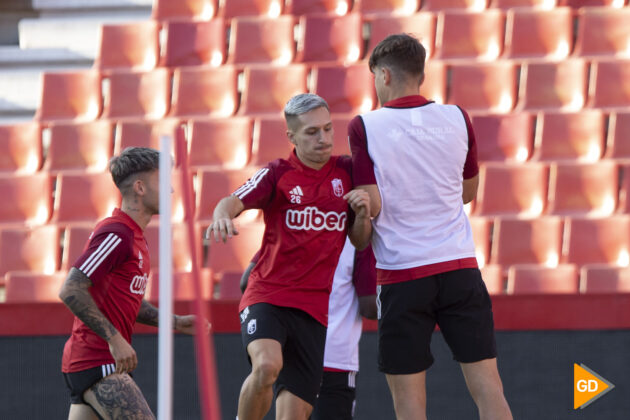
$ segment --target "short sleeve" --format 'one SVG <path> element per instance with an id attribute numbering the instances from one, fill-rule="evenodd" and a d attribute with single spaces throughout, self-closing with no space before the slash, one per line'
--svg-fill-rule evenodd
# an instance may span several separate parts
<path id="1" fill-rule="evenodd" d="M 356 115 L 350 122 L 348 126 L 348 136 L 352 157 L 352 165 L 353 183 L 355 186 L 362 185 L 369 185 L 376 184 L 376 179 L 373 164 L 368 152 L 366 133 L 362 118 Z"/>
<path id="2" fill-rule="evenodd" d="M 77 260 L 73 266 L 83 273 L 91 280 L 93 284 L 103 280 L 111 271 L 128 260 L 133 248 L 133 232 L 129 227 L 121 223 L 112 223 L 100 227 L 92 234 L 83 253 Z"/>
<path id="3" fill-rule="evenodd" d="M 251 209 L 253 208 L 262 209 L 270 202 L 275 190 L 275 185 L 274 168 L 273 162 L 264 167 L 259 170 L 239 188 L 231 195 L 238 197 L 243 202 L 245 209 Z"/>
<path id="4" fill-rule="evenodd" d="M 361 251 L 355 251 L 354 267 L 353 274 L 353 281 L 358 297 L 367 296 L 376 294 L 376 265 L 375 257 L 370 244 L 368 247 Z"/>
<path id="5" fill-rule="evenodd" d="M 476 140 L 474 132 L 470 118 L 466 111 L 461 108 L 460 109 L 464 118 L 468 135 L 468 152 L 464 166 L 463 171 L 463 178 L 468 179 L 472 178 L 478 174 L 479 170 L 477 154 L 477 149 Z"/>

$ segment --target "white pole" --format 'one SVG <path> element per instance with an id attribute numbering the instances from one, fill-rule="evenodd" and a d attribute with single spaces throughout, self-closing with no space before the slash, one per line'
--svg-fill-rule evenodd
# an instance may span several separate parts
<path id="1" fill-rule="evenodd" d="M 173 307 L 172 284 L 172 258 L 171 225 L 171 169 L 172 165 L 171 152 L 171 136 L 164 136 L 160 137 L 159 198 L 160 220 L 159 231 L 159 315 L 158 350 L 158 420 L 172 420 L 172 388 L 173 366 Z"/>

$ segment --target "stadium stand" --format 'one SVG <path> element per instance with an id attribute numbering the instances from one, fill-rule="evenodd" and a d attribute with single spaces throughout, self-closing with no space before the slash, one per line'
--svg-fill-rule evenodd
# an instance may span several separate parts
<path id="1" fill-rule="evenodd" d="M 425 80 L 421 85 L 420 90 L 420 94 L 424 96 L 424 97 L 437 103 L 444 104 L 446 99 L 447 73 L 447 68 L 444 62 L 436 59 L 428 59 L 425 64 Z"/>
<path id="2" fill-rule="evenodd" d="M 180 271 L 175 271 L 173 274 L 173 296 L 176 301 L 191 301 L 195 299 L 196 291 L 192 276 L 190 272 Z M 199 270 L 201 283 L 203 299 L 207 300 L 213 298 L 213 289 L 214 283 L 211 270 L 206 269 Z M 146 299 L 152 302 L 158 302 L 159 294 L 159 271 L 156 269 L 151 272 L 150 279 L 147 283 L 147 288 L 145 292 Z"/>
<path id="3" fill-rule="evenodd" d="M 591 70 L 589 88 L 589 104 L 591 107 L 616 110 L 626 110 L 630 104 L 630 60 L 626 60 L 618 59 L 620 60 L 594 61 L 591 66 Z"/>
<path id="4" fill-rule="evenodd" d="M 102 109 L 101 86 L 101 75 L 95 71 L 89 70 L 84 71 L 55 73 L 51 72 L 43 73 L 42 76 L 40 100 L 35 119 L 46 122 L 57 121 L 71 121 L 76 122 L 93 121 L 99 117 Z"/>
<path id="5" fill-rule="evenodd" d="M 359 13 L 350 13 L 344 16 L 326 15 L 305 15 L 300 17 L 299 22 L 300 29 L 297 45 L 296 62 L 302 62 L 317 63 L 334 61 L 341 63 L 352 63 L 358 61 L 363 55 L 362 18 Z"/>
<path id="6" fill-rule="evenodd" d="M 500 9 L 490 9 L 483 12 L 474 12 L 455 10 L 443 11 L 438 13 L 435 46 L 436 57 L 443 59 L 474 59 L 484 61 L 492 61 L 496 59 L 502 54 L 504 41 L 505 15 Z"/>
<path id="7" fill-rule="evenodd" d="M 401 16 L 388 13 L 364 15 L 364 26 L 367 26 L 369 33 L 369 39 L 366 52 L 366 57 L 369 57 L 372 51 L 377 44 L 388 35 L 394 33 L 410 33 L 417 37 L 425 48 L 427 53 L 427 57 L 431 57 L 434 50 L 436 22 L 436 18 L 433 13 L 425 12 L 419 12 L 411 15 Z"/>
<path id="8" fill-rule="evenodd" d="M 580 292 L 589 294 L 602 293 L 630 293 L 630 267 L 622 267 L 604 264 L 591 264 L 582 267 L 580 277 Z"/>
<path id="9" fill-rule="evenodd" d="M 32 173 L 36 171 L 40 168 L 42 160 L 42 152 L 41 133 L 39 125 L 33 122 L 9 125 L 0 125 L 0 158 L 0 173 Z"/>
<path id="10" fill-rule="evenodd" d="M 177 1 L 167 0 L 156 0 L 153 2 L 152 15 L 153 19 L 160 21 L 180 19 L 202 20 L 206 20 L 214 17 L 217 9 L 217 0 L 181 0 Z"/>
<path id="11" fill-rule="evenodd" d="M 5 225 L 16 225 L 37 226 L 46 223 L 50 218 L 52 206 L 52 178 L 45 172 L 36 172 L 38 173 L 21 175 L 11 174 L 0 174 L 0 196 L 4 198 L 0 204 L 0 224 Z"/>
<path id="12" fill-rule="evenodd" d="M 479 161 L 508 161 L 525 162 L 531 155 L 534 136 L 534 125 L 536 118 L 531 114 L 523 112 L 504 115 L 495 115 L 489 114 L 472 116 L 471 120 L 477 141 L 477 152 Z"/>
<path id="13" fill-rule="evenodd" d="M 219 67 L 210 67 L 204 66 L 180 68 L 176 68 L 173 73 L 173 81 L 172 104 L 169 115 L 176 117 L 192 117 L 196 116 L 229 117 L 235 113 L 239 105 L 239 94 L 237 86 L 238 70 L 232 66 L 227 65 Z"/>
<path id="14" fill-rule="evenodd" d="M 174 21 L 166 22 L 163 26 L 164 35 L 166 40 L 163 49 L 163 53 L 160 60 L 161 65 L 169 67 L 209 65 L 215 67 L 219 66 L 225 61 L 226 53 L 226 24 L 222 18 L 216 18 L 209 21 L 194 22 L 190 21 Z"/>
<path id="15" fill-rule="evenodd" d="M 486 112 L 505 114 L 512 110 L 516 101 L 517 85 L 517 65 L 507 60 L 499 60 L 489 63 L 478 63 L 474 62 L 450 66 L 450 83 L 447 103 L 458 104 L 469 112 L 478 113 Z"/>
<path id="16" fill-rule="evenodd" d="M 626 161 L 630 160 L 630 142 L 624 140 L 624 139 L 630 131 L 630 112 L 618 112 L 616 113 L 611 113 L 609 117 L 609 123 L 605 157 L 622 161 Z"/>
<path id="17" fill-rule="evenodd" d="M 200 119 L 192 120 L 189 125 L 190 134 L 189 161 L 192 168 L 197 169 L 213 166 L 217 169 L 242 169 L 249 163 L 252 146 L 252 129 L 253 121 L 246 117 L 236 117 L 227 119 Z"/>
<path id="18" fill-rule="evenodd" d="M 101 25 L 100 42 L 94 66 L 101 70 L 108 70 L 121 68 L 142 71 L 152 70 L 158 63 L 160 53 L 159 40 L 159 24 L 153 21 L 130 23 Z"/>
<path id="19" fill-rule="evenodd" d="M 585 7 L 578 10 L 578 30 L 575 51 L 575 55 L 586 57 L 617 56 L 626 56 L 630 55 L 630 8 Z"/>
<path id="20" fill-rule="evenodd" d="M 243 74 L 243 92 L 241 98 L 241 104 L 238 114 L 243 115 L 258 115 L 271 114 L 280 115 L 287 101 L 295 94 L 308 92 L 307 81 L 309 72 L 306 66 L 298 63 L 280 67 L 254 66 L 247 67 Z"/>
<path id="21" fill-rule="evenodd" d="M 562 264 L 552 268 L 536 265 L 515 265 L 511 266 L 508 273 L 507 286 L 507 294 L 575 294 L 579 291 L 578 284 L 578 271 L 575 265 L 569 264 Z"/>
<path id="22" fill-rule="evenodd" d="M 628 215 L 615 215 L 607 218 L 596 218 L 574 217 L 567 219 L 565 227 L 565 242 L 562 259 L 564 262 L 581 265 L 598 263 L 621 266 L 628 266 L 629 261 L 630 237 L 629 232 L 630 220 Z"/>
<path id="23" fill-rule="evenodd" d="M 293 148 L 286 135 L 287 127 L 283 117 L 278 116 L 272 117 L 257 118 L 254 123 L 253 130 L 252 154 L 251 165 L 258 166 L 264 165 L 275 159 L 288 156 Z"/>
<path id="24" fill-rule="evenodd" d="M 66 272 L 59 272 L 48 274 L 38 273 L 31 271 L 12 271 L 5 274 L 6 294 L 5 298 L 7 303 L 22 303 L 60 302 L 58 295 L 60 288 L 66 276 Z"/>
<path id="25" fill-rule="evenodd" d="M 283 10 L 283 2 L 280 0 L 226 0 L 222 1 L 219 1 L 218 15 L 228 18 L 232 18 L 244 16 L 267 16 L 271 18 L 279 17 Z"/>
<path id="26" fill-rule="evenodd" d="M 171 79 L 169 71 L 163 67 L 147 72 L 136 72 L 129 70 L 120 70 L 104 76 L 107 88 L 104 93 L 103 118 L 117 119 L 126 118 L 143 118 L 154 120 L 164 117 L 169 110 L 171 99 Z"/>
<path id="27" fill-rule="evenodd" d="M 233 64 L 254 63 L 271 63 L 281 65 L 289 64 L 293 60 L 295 52 L 294 30 L 295 22 L 294 16 L 288 16 L 275 17 L 237 17 L 232 19 L 229 41 L 229 53 L 228 62 Z"/>
<path id="28" fill-rule="evenodd" d="M 313 69 L 311 80 L 313 88 L 313 92 L 325 98 L 332 113 L 343 113 L 356 114 L 366 112 L 371 110 L 375 107 L 377 100 L 374 85 L 374 79 L 372 74 L 366 65 L 361 63 L 350 65 L 323 65 Z"/>
<path id="29" fill-rule="evenodd" d="M 127 147 L 145 147 L 160 148 L 160 136 L 165 135 L 174 136 L 177 128 L 183 124 L 181 120 L 173 118 L 166 118 L 155 121 L 149 121 L 142 119 L 124 120 L 118 121 L 115 128 L 114 149 L 114 155 L 118 154 Z M 180 158 L 174 149 L 173 150 L 177 162 Z"/>
<path id="30" fill-rule="evenodd" d="M 353 1 L 349 0 L 285 0 L 285 14 L 290 14 L 296 16 L 311 14 L 319 14 L 324 13 L 331 14 L 344 15 L 351 9 Z"/>
<path id="31" fill-rule="evenodd" d="M 419 9 L 420 4 L 420 0 L 355 0 L 355 5 L 353 9 L 363 14 L 380 13 L 390 13 L 393 15 L 411 15 Z"/>
<path id="32" fill-rule="evenodd" d="M 54 272 L 58 269 L 58 263 L 60 255 L 60 233 L 58 227 L 50 225 L 33 228 L 24 227 L 6 228 L 0 229 L 0 276 L 4 277 L 5 273 L 12 271 L 24 271 L 50 274 Z"/>

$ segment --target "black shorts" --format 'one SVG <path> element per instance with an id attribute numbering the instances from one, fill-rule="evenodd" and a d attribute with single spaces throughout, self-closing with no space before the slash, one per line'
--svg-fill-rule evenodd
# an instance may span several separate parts
<path id="1" fill-rule="evenodd" d="M 434 360 L 430 350 L 430 341 L 437 322 L 455 360 L 462 363 L 470 363 L 496 357 L 496 349 L 491 301 L 479 270 L 475 268 L 465 268 L 409 281 L 379 286 L 377 292 L 377 302 L 379 306 L 378 334 L 379 338 L 378 361 L 380 371 L 390 374 L 409 374 L 421 372 L 429 368 Z"/>
<path id="2" fill-rule="evenodd" d="M 318 398 L 316 402 L 311 416 L 311 420 L 351 420 L 354 415 L 356 392 L 356 372 L 335 372 L 325 371 L 323 375 L 323 379 Z"/>
<path id="3" fill-rule="evenodd" d="M 246 350 L 249 343 L 258 339 L 274 339 L 282 345 L 283 367 L 274 386 L 276 394 L 285 389 L 312 405 L 315 403 L 322 379 L 324 350 L 326 335 L 326 328 L 306 312 L 293 308 L 277 306 L 265 303 L 258 303 L 245 308 L 241 313 L 241 331 L 243 343 Z"/>
<path id="4" fill-rule="evenodd" d="M 87 404 L 83 398 L 83 394 L 97 382 L 103 378 L 115 372 L 115 364 L 106 364 L 104 365 L 77 372 L 67 373 L 63 373 L 64 379 L 67 386 L 70 391 L 71 404 Z"/>

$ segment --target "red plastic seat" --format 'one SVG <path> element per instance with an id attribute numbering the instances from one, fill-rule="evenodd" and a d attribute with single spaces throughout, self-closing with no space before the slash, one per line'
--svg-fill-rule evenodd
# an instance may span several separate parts
<path id="1" fill-rule="evenodd" d="M 620 186 L 619 197 L 618 212 L 626 214 L 630 214 L 630 164 L 625 164 L 620 167 L 621 172 L 620 181 L 621 185 Z"/>
<path id="2" fill-rule="evenodd" d="M 393 34 L 406 33 L 413 34 L 421 43 L 426 50 L 426 56 L 430 58 L 434 49 L 435 39 L 436 18 L 434 14 L 426 12 L 421 12 L 407 16 L 398 16 L 387 13 L 365 16 L 365 22 L 369 24 L 370 32 L 369 42 L 367 48 L 366 58 L 369 58 L 375 46 L 389 35 Z"/>
<path id="3" fill-rule="evenodd" d="M 105 24 L 100 27 L 100 41 L 94 65 L 101 70 L 123 68 L 144 71 L 153 69 L 158 63 L 159 53 L 159 26 L 157 21 L 150 21 L 116 24 Z"/>
<path id="4" fill-rule="evenodd" d="M 514 164 L 486 163 L 480 165 L 480 180 L 479 189 L 474 210 L 475 215 L 509 215 L 523 217 L 536 217 L 543 213 L 546 205 L 549 169 L 546 165 L 538 163 Z"/>
<path id="5" fill-rule="evenodd" d="M 36 171 L 40 168 L 42 160 L 42 147 L 40 126 L 36 123 L 31 122 L 27 123 L 10 125 L 0 125 L 0 152 L 0 173 L 6 172 L 13 173 L 32 173 Z"/>
<path id="6" fill-rule="evenodd" d="M 487 6 L 487 0 L 427 0 L 422 2 L 422 10 L 433 10 L 437 11 L 446 10 L 456 9 L 474 11 L 478 12 L 484 10 Z"/>
<path id="7" fill-rule="evenodd" d="M 58 295 L 65 280 L 67 272 L 59 272 L 48 274 L 19 271 L 13 271 L 6 274 L 5 279 L 6 303 L 13 303 L 55 302 L 60 302 Z"/>
<path id="8" fill-rule="evenodd" d="M 491 219 L 483 217 L 473 217 L 475 216 L 469 218 L 470 225 L 472 230 L 472 234 L 475 245 L 475 249 L 477 261 L 480 267 L 484 267 L 488 263 L 490 255 L 490 243 L 492 222 Z"/>
<path id="9" fill-rule="evenodd" d="M 197 176 L 198 182 L 197 194 L 198 194 L 196 214 L 197 220 L 211 220 L 213 216 L 213 212 L 216 205 L 221 199 L 233 193 L 255 174 L 259 168 L 248 167 L 250 168 L 238 170 L 205 170 L 199 171 Z M 253 256 L 256 250 L 249 257 Z"/>
<path id="10" fill-rule="evenodd" d="M 580 281 L 580 292 L 589 294 L 602 293 L 630 293 L 630 267 L 622 267 L 605 264 L 584 265 L 581 270 Z"/>
<path id="11" fill-rule="evenodd" d="M 618 112 L 610 114 L 609 120 L 610 126 L 609 125 L 606 153 L 606 157 L 621 160 L 630 160 L 630 142 L 627 141 L 627 135 L 630 131 L 630 112 Z"/>
<path id="12" fill-rule="evenodd" d="M 253 255 L 257 252 L 261 245 L 264 228 L 264 223 L 256 222 L 251 223 L 241 224 L 237 227 L 239 234 L 231 238 L 225 243 L 221 242 L 216 242 L 212 236 L 208 243 L 208 255 L 209 267 L 213 272 L 218 273 L 229 271 L 242 273 L 249 264 Z"/>
<path id="13" fill-rule="evenodd" d="M 589 89 L 589 106 L 599 108 L 612 108 L 626 111 L 630 104 L 630 60 L 617 60 L 613 61 L 592 62 Z"/>
<path id="14" fill-rule="evenodd" d="M 348 137 L 348 124 L 354 116 L 353 114 L 332 114 L 331 116 L 334 135 L 334 140 L 332 152 L 332 155 L 351 155 L 351 152 Z"/>
<path id="15" fill-rule="evenodd" d="M 252 122 L 250 118 L 244 117 L 235 117 L 227 119 L 214 119 L 192 120 L 190 126 L 189 163 L 193 168 L 205 166 L 215 166 L 226 169 L 240 169 L 246 166 L 250 159 L 252 146 Z"/>
<path id="16" fill-rule="evenodd" d="M 586 162 L 594 162 L 601 158 L 605 145 L 605 115 L 597 110 L 585 110 L 575 113 L 557 113 L 553 112 L 542 114 L 538 120 L 536 140 L 536 150 L 534 154 L 535 159 L 543 161 L 558 161 L 562 160 Z"/>
<path id="17" fill-rule="evenodd" d="M 626 0 L 558 0 L 558 6 L 569 6 L 577 10 L 583 7 L 588 7 L 603 6 L 616 8 L 618 9 L 622 7 L 626 4 Z"/>
<path id="18" fill-rule="evenodd" d="M 284 13 L 296 16 L 325 13 L 331 14 L 344 15 L 351 9 L 353 1 L 349 0 L 286 0 Z"/>
<path id="19" fill-rule="evenodd" d="M 74 224 L 66 227 L 63 236 L 63 249 L 60 269 L 67 272 L 81 255 L 82 254 L 95 225 L 90 224 Z"/>
<path id="20" fill-rule="evenodd" d="M 624 8 L 589 7 L 578 10 L 578 30 L 575 51 L 575 55 L 589 57 L 623 55 L 628 56 L 630 53 L 630 9 Z"/>
<path id="21" fill-rule="evenodd" d="M 224 62 L 226 54 L 226 24 L 222 18 L 216 18 L 209 21 L 196 22 L 184 21 L 168 22 L 164 28 L 166 39 L 161 65 L 169 67 L 208 65 L 215 67 L 220 65 Z"/>
<path id="22" fill-rule="evenodd" d="M 100 120 L 92 122 L 79 124 L 54 124 L 44 131 L 49 130 L 49 145 L 43 169 L 55 173 L 68 170 L 82 170 L 98 172 L 106 170 L 111 154 L 113 142 L 113 131 L 111 123 L 105 120 Z"/>
<path id="23" fill-rule="evenodd" d="M 240 271 L 232 272 L 225 272 L 218 275 L 219 278 L 218 283 L 218 294 L 217 298 L 221 300 L 240 300 L 242 295 L 240 288 L 240 280 L 244 271 Z"/>
<path id="24" fill-rule="evenodd" d="M 111 215 L 113 209 L 120 204 L 120 194 L 113 181 L 110 172 L 100 173 L 61 173 L 57 178 L 53 215 L 53 221 L 62 224 L 67 224 L 75 222 L 95 222 Z"/>
<path id="25" fill-rule="evenodd" d="M 152 11 L 152 18 L 156 20 L 188 19 L 203 20 L 211 19 L 215 15 L 217 8 L 217 0 L 154 0 Z"/>
<path id="26" fill-rule="evenodd" d="M 190 244 L 187 232 L 187 226 L 181 223 L 173 223 L 171 226 L 171 234 L 172 242 L 171 246 L 172 254 L 172 267 L 174 271 L 186 271 L 188 272 L 192 270 L 192 264 Z M 160 226 L 159 221 L 153 219 L 146 228 L 144 233 L 148 246 L 152 270 L 158 268 L 160 260 L 159 247 L 159 230 Z M 200 239 L 199 241 L 195 245 L 200 247 Z M 198 258 L 202 258 L 198 249 Z"/>
<path id="27" fill-rule="evenodd" d="M 344 16 L 324 15 L 305 15 L 300 18 L 300 36 L 298 40 L 296 61 L 307 62 L 331 62 L 352 63 L 357 61 L 363 56 L 362 17 L 357 13 L 351 13 Z"/>
<path id="28" fill-rule="evenodd" d="M 517 7 L 524 8 L 528 7 L 537 8 L 549 8 L 549 0 L 490 0 L 490 7 L 492 8 L 509 9 Z M 552 0 L 551 7 L 554 7 L 556 0 Z"/>
<path id="29" fill-rule="evenodd" d="M 505 47 L 504 56 L 510 58 L 549 58 L 555 60 L 565 60 L 572 51 L 573 43 L 573 12 L 571 8 L 562 7 L 549 10 L 543 10 L 531 8 L 521 8 L 507 10 L 506 25 Z"/>
<path id="30" fill-rule="evenodd" d="M 295 50 L 294 34 L 295 20 L 293 16 L 281 16 L 276 18 L 264 17 L 252 17 L 234 18 L 231 23 L 228 62 L 233 64 L 270 63 L 280 65 L 286 65 L 293 61 Z"/>
<path id="31" fill-rule="evenodd" d="M 468 111 L 473 111 L 502 114 L 510 112 L 514 106 L 516 99 L 516 67 L 512 62 L 505 60 L 489 63 L 454 65 L 451 69 L 451 79 L 448 103 L 460 105 Z"/>
<path id="32" fill-rule="evenodd" d="M 233 115 L 238 107 L 239 97 L 237 86 L 237 80 L 238 72 L 234 67 L 226 65 L 217 68 L 201 67 L 177 68 L 173 74 L 173 95 L 170 115 L 178 117 L 185 116 L 199 116 L 228 117 Z"/>
<path id="33" fill-rule="evenodd" d="M 528 113 L 522 112 L 503 115 L 483 115 L 473 116 L 471 119 L 475 134 L 477 143 L 477 154 L 479 161 L 509 161 L 524 162 L 530 157 L 533 142 L 534 132 L 534 116 Z"/>
<path id="34" fill-rule="evenodd" d="M 565 228 L 565 241 L 563 249 L 563 257 L 566 262 L 581 265 L 599 263 L 624 266 L 628 265 L 630 244 L 630 215 L 615 215 L 607 218 L 571 218 L 567 220 Z"/>
<path id="35" fill-rule="evenodd" d="M 423 82 L 420 87 L 420 94 L 429 100 L 433 100 L 437 103 L 443 104 L 446 99 L 446 90 L 447 72 L 445 63 L 443 61 L 432 59 L 428 59 L 425 63 L 424 73 L 425 77 Z"/>
<path id="36" fill-rule="evenodd" d="M 571 264 L 563 264 L 553 268 L 537 265 L 515 265 L 511 267 L 508 272 L 507 289 L 507 294 L 573 294 L 578 293 L 578 271 L 576 266 Z"/>
<path id="37" fill-rule="evenodd" d="M 180 271 L 174 271 L 172 280 L 173 290 L 173 299 L 176 301 L 191 301 L 196 299 L 195 286 L 193 280 L 192 272 Z M 202 295 L 202 299 L 207 300 L 212 299 L 213 287 L 212 271 L 208 269 L 200 269 L 199 272 Z M 159 298 L 159 271 L 154 269 L 151 273 L 145 293 L 145 299 L 154 302 L 158 302 Z"/>
<path id="38" fill-rule="evenodd" d="M 436 57 L 443 59 L 474 59 L 486 61 L 496 60 L 502 53 L 504 41 L 505 16 L 504 12 L 498 9 L 490 9 L 482 12 L 472 12 L 455 10 L 439 12 L 437 20 L 437 30 L 435 44 Z"/>
<path id="39" fill-rule="evenodd" d="M 0 205 L 0 224 L 39 225 L 46 223 L 50 217 L 52 205 L 52 180 L 48 174 L 44 172 L 35 172 L 37 173 L 26 175 L 16 175 L 10 174 L 0 175 L 0 195 L 3 199 Z"/>
<path id="40" fill-rule="evenodd" d="M 505 280 L 502 267 L 495 265 L 490 264 L 484 266 L 480 268 L 481 274 L 489 294 L 494 295 L 499 295 L 505 293 Z"/>
<path id="41" fill-rule="evenodd" d="M 550 174 L 549 201 L 548 212 L 551 214 L 566 215 L 579 214 L 595 216 L 609 216 L 614 212 L 617 206 L 618 194 L 618 168 L 616 163 L 609 161 L 603 161 L 595 163 L 584 164 L 572 163 L 551 163 Z"/>
<path id="42" fill-rule="evenodd" d="M 228 18 L 237 18 L 241 16 L 266 16 L 272 18 L 278 17 L 282 13 L 284 1 L 280 0 L 224 0 L 219 2 L 219 6 L 218 15 Z"/>
<path id="43" fill-rule="evenodd" d="M 518 108 L 527 110 L 548 110 L 579 111 L 585 104 L 588 69 L 588 63 L 580 59 L 570 59 L 558 63 L 550 62 L 525 63 L 521 69 L 521 76 Z"/>
<path id="44" fill-rule="evenodd" d="M 178 127 L 182 124 L 180 120 L 176 119 L 163 119 L 155 121 L 138 120 L 122 121 L 117 123 L 114 143 L 114 155 L 117 155 L 128 147 L 148 147 L 160 150 L 161 145 L 160 142 L 160 137 L 164 135 L 170 136 L 174 139 Z M 172 141 L 173 154 L 175 155 L 177 161 L 179 161 L 179 157 L 175 152 L 174 141 Z"/>
<path id="45" fill-rule="evenodd" d="M 294 64 L 280 67 L 260 66 L 247 67 L 244 72 L 244 87 L 239 114 L 244 115 L 276 114 L 280 115 L 289 99 L 298 93 L 304 93 L 308 91 L 307 84 L 308 68 L 302 64 Z"/>
<path id="46" fill-rule="evenodd" d="M 562 248 L 563 220 L 558 217 L 541 217 L 530 220 L 507 218 L 497 218 L 494 224 L 491 256 L 491 263 L 506 266 L 517 264 L 539 264 L 554 268 L 559 262 Z"/>
<path id="47" fill-rule="evenodd" d="M 108 118 L 134 118 L 159 119 L 165 116 L 169 109 L 171 84 L 169 71 L 164 68 L 159 68 L 149 72 L 135 72 L 121 71 L 112 73 L 105 79 L 109 81 L 109 94 L 105 97 L 103 117 Z"/>
<path id="48" fill-rule="evenodd" d="M 294 148 L 287 136 L 287 126 L 283 117 L 268 117 L 266 118 L 259 118 L 255 120 L 253 131 L 252 158 L 251 163 L 258 166 L 266 165 L 269 162 L 279 158 L 286 159 Z"/>
<path id="49" fill-rule="evenodd" d="M 378 13 L 385 13 L 393 15 L 410 15 L 415 13 L 419 8 L 420 4 L 420 0 L 354 0 L 355 5 L 353 10 L 363 14 Z"/>
<path id="50" fill-rule="evenodd" d="M 315 94 L 316 93 L 327 100 L 331 113 L 349 113 L 354 114 L 366 112 L 372 110 L 375 106 L 377 102 L 374 86 L 374 78 L 367 65 L 361 63 L 347 66 L 335 65 L 321 66 L 313 70 L 311 79 Z"/>
<path id="51" fill-rule="evenodd" d="M 41 95 L 35 118 L 40 121 L 71 120 L 77 122 L 91 121 L 96 119 L 100 116 L 102 108 L 101 89 L 101 77 L 98 72 L 91 70 L 59 73 L 43 73 Z"/>
<path id="52" fill-rule="evenodd" d="M 0 276 L 9 271 L 19 270 L 36 272 L 41 273 L 51 273 L 58 269 L 58 263 L 60 255 L 60 238 L 59 229 L 55 226 L 48 225 L 34 228 L 21 227 L 0 229 Z"/>

